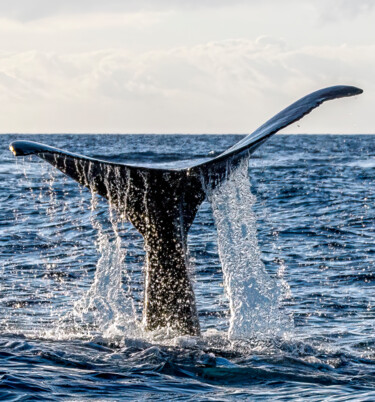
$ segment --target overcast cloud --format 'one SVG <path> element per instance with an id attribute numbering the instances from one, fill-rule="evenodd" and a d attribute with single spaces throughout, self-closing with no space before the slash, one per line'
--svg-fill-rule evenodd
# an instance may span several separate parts
<path id="1" fill-rule="evenodd" d="M 76 14 L 103 13 L 121 13 L 173 11 L 186 9 L 197 10 L 204 8 L 232 8 L 240 5 L 250 7 L 254 7 L 260 4 L 258 0 L 108 0 L 104 1 L 100 0 L 66 0 L 62 1 L 58 0 L 18 0 L 13 2 L 5 1 L 0 1 L 0 12 L 2 16 L 26 21 L 44 18 L 50 16 Z M 318 10 L 320 15 L 328 19 L 352 18 L 364 13 L 369 12 L 374 6 L 374 0 L 287 0 L 283 3 L 285 7 L 285 13 L 293 13 L 293 8 L 297 4 L 306 4 Z M 272 7 L 281 2 L 278 0 L 263 0 L 262 4 L 268 6 L 272 13 Z"/>
<path id="2" fill-rule="evenodd" d="M 309 92 L 329 85 L 348 84 L 360 86 L 366 93 L 358 98 L 332 102 L 286 131 L 291 132 L 374 132 L 373 106 L 375 102 L 375 87 L 372 68 L 375 64 L 374 30 L 372 24 L 374 13 L 373 2 L 365 0 L 285 1 L 267 0 L 261 3 L 254 1 L 135 0 L 131 1 L 109 0 L 54 1 L 41 0 L 0 2 L 0 114 L 1 132 L 138 132 L 245 133 L 251 131 L 285 106 Z"/>

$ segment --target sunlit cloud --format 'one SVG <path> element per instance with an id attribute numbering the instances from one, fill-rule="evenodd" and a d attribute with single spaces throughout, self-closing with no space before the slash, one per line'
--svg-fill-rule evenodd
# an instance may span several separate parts
<path id="1" fill-rule="evenodd" d="M 9 120 L 3 124 L 2 131 L 30 131 L 30 118 L 38 131 L 77 132 L 221 132 L 249 132 L 280 109 L 300 96 L 324 86 L 339 84 L 352 84 L 361 86 L 361 82 L 371 82 L 370 71 L 362 66 L 375 63 L 375 47 L 319 47 L 289 48 L 285 42 L 269 37 L 261 37 L 256 40 L 231 40 L 208 43 L 196 46 L 135 54 L 121 50 L 110 50 L 77 54 L 60 54 L 36 52 L 27 52 L 15 54 L 2 54 L 0 60 L 0 107 Z M 352 131 L 353 127 L 347 127 L 345 118 L 331 126 L 342 132 Z M 366 108 L 358 111 L 357 121 L 362 121 L 363 114 L 371 112 Z M 326 128 L 323 121 L 316 129 L 323 132 Z M 364 88 L 371 92 L 374 88 Z M 366 130 L 360 126 L 355 129 Z"/>
<path id="2" fill-rule="evenodd" d="M 366 93 L 348 107 L 346 101 L 337 102 L 343 109 L 339 119 L 329 116 L 336 106 L 324 106 L 316 120 L 306 117 L 299 127 L 293 126 L 289 131 L 374 132 L 371 105 L 375 103 L 375 81 L 370 66 L 374 65 L 375 50 L 368 30 L 375 12 L 373 0 L 287 0 L 283 2 L 272 0 L 259 1 L 251 0 L 82 0 L 19 0 L 14 2 L 0 2 L 0 82 L 1 132 L 226 132 L 246 133 L 301 96 L 316 89 L 337 84 L 350 84 L 362 87 Z M 355 126 L 351 114 L 357 114 Z"/>

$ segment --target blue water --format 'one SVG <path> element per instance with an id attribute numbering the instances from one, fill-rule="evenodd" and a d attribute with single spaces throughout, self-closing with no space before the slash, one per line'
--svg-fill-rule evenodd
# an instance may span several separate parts
<path id="1" fill-rule="evenodd" d="M 129 330 L 128 322 L 119 320 L 123 308 L 137 320 L 141 319 L 144 255 L 142 238 L 127 222 L 118 222 L 104 199 L 94 199 L 89 192 L 36 158 L 15 159 L 7 147 L 14 139 L 29 139 L 90 156 L 114 161 L 154 163 L 198 159 L 221 152 L 239 140 L 241 136 L 200 136 L 64 135 L 38 136 L 4 135 L 0 137 L 0 242 L 0 400 L 210 400 L 251 399 L 294 400 L 375 400 L 375 338 L 374 334 L 375 276 L 375 139 L 371 136 L 297 136 L 277 135 L 260 148 L 250 161 L 249 172 L 252 193 L 257 197 L 253 207 L 257 217 L 258 245 L 267 271 L 284 289 L 279 305 L 275 306 L 290 324 L 264 337 L 257 334 L 244 340 L 229 340 L 227 334 L 230 323 L 228 299 L 223 284 L 222 271 L 218 253 L 217 236 L 211 205 L 204 202 L 190 232 L 189 245 L 198 310 L 203 333 L 202 338 L 152 336 Z M 122 264 L 122 293 L 111 294 L 112 265 Z M 102 273 L 101 280 L 92 288 L 98 270 Z"/>

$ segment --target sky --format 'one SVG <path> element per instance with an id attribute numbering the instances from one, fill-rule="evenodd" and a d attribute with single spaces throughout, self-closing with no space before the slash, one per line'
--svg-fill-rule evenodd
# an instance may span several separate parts
<path id="1" fill-rule="evenodd" d="M 308 93 L 327 86 L 343 84 L 358 86 L 365 91 L 361 96 L 328 102 L 297 123 L 282 131 L 288 133 L 375 133 L 375 0 L 93 0 L 0 0 L 0 133 L 231 133 L 248 134 L 282 109 Z"/>

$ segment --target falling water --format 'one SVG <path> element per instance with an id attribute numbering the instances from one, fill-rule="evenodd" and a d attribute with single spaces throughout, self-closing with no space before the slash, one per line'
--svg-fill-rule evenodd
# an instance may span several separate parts
<path id="1" fill-rule="evenodd" d="M 280 312 L 280 303 L 283 293 L 281 284 L 268 274 L 261 259 L 261 253 L 257 243 L 256 217 L 252 209 L 255 199 L 251 192 L 248 174 L 248 160 L 245 160 L 229 174 L 228 179 L 221 185 L 215 188 L 210 195 L 214 217 L 218 233 L 218 247 L 223 273 L 225 289 L 229 299 L 231 316 L 230 316 L 229 339 L 247 339 L 253 336 L 270 336 L 279 335 L 286 330 L 288 319 Z"/>
<path id="2" fill-rule="evenodd" d="M 250 191 L 248 172 L 248 161 L 244 161 L 240 166 L 232 171 L 227 181 L 212 192 L 210 196 L 218 233 L 218 246 L 223 272 L 224 286 L 230 302 L 230 317 L 229 338 L 234 339 L 242 339 L 260 335 L 277 335 L 285 331 L 287 319 L 280 311 L 280 301 L 283 295 L 282 282 L 271 278 L 266 271 L 263 263 L 257 241 L 256 218 L 252 210 L 255 198 Z M 109 205 L 109 219 L 105 223 L 98 212 L 98 197 L 92 193 L 90 209 L 90 223 L 96 233 L 96 249 L 99 256 L 91 286 L 74 304 L 71 310 L 63 312 L 55 322 L 55 327 L 48 333 L 55 337 L 86 336 L 98 335 L 110 338 L 118 336 L 145 336 L 140 332 L 141 325 L 135 312 L 134 299 L 130 286 L 131 280 L 125 263 L 126 251 L 119 232 L 120 218 Z M 63 207 L 67 215 L 74 215 L 73 211 L 67 210 L 68 204 L 58 200 L 53 189 L 54 175 L 49 168 L 46 173 L 48 176 L 46 192 L 49 201 L 47 213 L 52 221 L 57 218 L 57 211 Z M 60 223 L 55 222 L 56 229 Z M 130 224 L 124 229 L 129 230 Z"/>
<path id="3" fill-rule="evenodd" d="M 137 319 L 130 283 L 130 277 L 125 262 L 126 250 L 123 246 L 119 231 L 121 218 L 114 212 L 113 208 L 109 205 L 109 230 L 106 230 L 96 213 L 98 206 L 98 199 L 96 194 L 92 193 L 90 221 L 97 234 L 95 245 L 99 256 L 95 271 L 95 275 L 91 287 L 74 305 L 73 310 L 66 315 L 60 322 L 73 324 L 74 331 L 82 333 L 86 330 L 86 335 L 93 335 L 97 334 L 107 338 L 113 338 L 117 336 L 131 336 L 139 333 L 139 323 Z"/>

